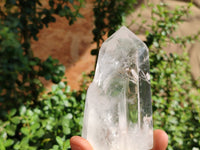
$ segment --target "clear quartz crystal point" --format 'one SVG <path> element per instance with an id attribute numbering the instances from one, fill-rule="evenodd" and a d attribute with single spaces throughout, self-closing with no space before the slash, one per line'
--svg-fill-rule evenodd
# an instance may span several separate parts
<path id="1" fill-rule="evenodd" d="M 99 55 L 94 79 L 87 92 L 86 102 L 84 116 L 84 122 L 82 136 L 89 141 L 95 150 L 150 150 L 153 145 L 153 134 L 152 115 L 151 94 L 150 85 L 149 62 L 148 48 L 146 46 L 138 37 L 125 27 L 122 27 L 102 44 Z"/>

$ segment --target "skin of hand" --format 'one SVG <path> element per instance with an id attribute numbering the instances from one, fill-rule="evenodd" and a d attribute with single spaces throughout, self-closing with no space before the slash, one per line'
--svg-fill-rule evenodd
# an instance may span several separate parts
<path id="1" fill-rule="evenodd" d="M 154 140 L 153 149 L 151 150 L 166 150 L 168 143 L 168 136 L 163 130 L 157 129 L 158 130 L 154 130 Z M 89 142 L 85 139 L 81 137 L 77 136 L 73 136 L 70 140 L 71 149 L 74 150 L 93 150 L 93 149 Z"/>

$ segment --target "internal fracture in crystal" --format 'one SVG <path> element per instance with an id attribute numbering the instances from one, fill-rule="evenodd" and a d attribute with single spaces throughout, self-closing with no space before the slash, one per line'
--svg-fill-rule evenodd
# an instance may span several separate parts
<path id="1" fill-rule="evenodd" d="M 102 44 L 99 55 L 94 79 L 87 92 L 86 102 L 84 116 L 84 122 L 82 136 L 89 141 L 95 150 L 148 150 L 152 148 L 153 142 L 152 112 L 150 82 L 148 47 L 134 34 L 130 30 L 125 27 L 122 27 Z"/>

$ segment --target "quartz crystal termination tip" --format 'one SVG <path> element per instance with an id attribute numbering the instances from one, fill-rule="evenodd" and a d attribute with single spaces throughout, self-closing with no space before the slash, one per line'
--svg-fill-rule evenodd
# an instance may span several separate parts
<path id="1" fill-rule="evenodd" d="M 130 30 L 125 27 L 122 27 L 103 43 L 99 55 L 94 79 L 89 87 L 87 92 L 84 116 L 84 123 L 82 132 L 82 136 L 89 141 L 95 150 L 151 150 L 153 143 L 153 136 L 152 113 L 150 81 L 149 66 L 149 58 L 148 49 L 144 43 L 134 34 Z"/>

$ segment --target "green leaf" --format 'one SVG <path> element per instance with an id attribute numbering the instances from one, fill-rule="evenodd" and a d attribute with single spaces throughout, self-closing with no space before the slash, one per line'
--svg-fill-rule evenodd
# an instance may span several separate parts
<path id="1" fill-rule="evenodd" d="M 26 111 L 26 107 L 25 106 L 21 106 L 19 110 L 20 110 L 20 115 L 24 115 Z"/>
<path id="2" fill-rule="evenodd" d="M 30 134 L 29 133 L 29 128 L 27 127 L 22 127 L 21 130 L 22 133 L 26 135 Z"/>
<path id="3" fill-rule="evenodd" d="M 83 101 L 84 100 L 86 99 L 86 94 L 85 93 L 81 93 L 81 97 Z"/>
<path id="4" fill-rule="evenodd" d="M 71 89 L 70 86 L 67 85 L 65 88 L 65 92 L 68 93 L 69 93 Z"/>
<path id="5" fill-rule="evenodd" d="M 68 101 L 69 100 L 65 100 L 63 101 L 64 103 L 65 108 L 66 107 L 70 106 L 70 105 Z"/>
<path id="6" fill-rule="evenodd" d="M 16 116 L 12 118 L 11 117 L 11 122 L 13 122 L 15 124 L 19 124 L 21 120 L 20 121 L 20 117 Z"/>
<path id="7" fill-rule="evenodd" d="M 6 131 L 8 135 L 13 136 L 15 135 L 16 126 L 11 124 L 12 125 L 10 125 L 6 127 Z"/>
<path id="8" fill-rule="evenodd" d="M 30 129 L 33 130 L 35 130 L 39 128 L 40 126 L 40 124 L 38 123 L 33 123 L 35 124 L 31 125 Z"/>
<path id="9" fill-rule="evenodd" d="M 77 5 L 73 5 L 73 8 L 76 10 L 80 9 L 79 8 L 79 6 Z"/>
<path id="10" fill-rule="evenodd" d="M 48 73 L 44 76 L 46 80 L 50 80 L 52 76 L 52 75 Z"/>
<path id="11" fill-rule="evenodd" d="M 6 150 L 3 140 L 3 138 L 0 138 L 0 150 Z"/>
<path id="12" fill-rule="evenodd" d="M 52 92 L 56 92 L 58 86 L 57 85 L 53 85 L 52 88 Z"/>
<path id="13" fill-rule="evenodd" d="M 59 88 L 64 89 L 65 87 L 65 86 L 64 82 L 61 82 L 58 84 Z"/>
<path id="14" fill-rule="evenodd" d="M 70 148 L 70 140 L 66 140 L 68 141 L 64 141 L 63 150 L 67 150 L 65 149 Z"/>
<path id="15" fill-rule="evenodd" d="M 21 146 L 20 147 L 20 142 L 19 141 L 14 145 L 14 149 L 17 150 L 19 150 Z"/>
<path id="16" fill-rule="evenodd" d="M 83 18 L 85 17 L 81 14 L 79 13 L 78 12 L 77 17 L 82 18 Z"/>
<path id="17" fill-rule="evenodd" d="M 61 137 L 57 136 L 56 135 L 56 139 L 57 143 L 61 146 L 59 147 L 63 147 L 63 141 Z"/>
<path id="18" fill-rule="evenodd" d="M 15 115 L 17 111 L 16 109 L 12 109 L 9 113 L 10 118 L 11 117 Z"/>
<path id="19" fill-rule="evenodd" d="M 73 117 L 74 116 L 70 113 L 69 113 L 65 116 L 69 119 L 72 119 Z"/>
<path id="20" fill-rule="evenodd" d="M 30 61 L 29 64 L 32 66 L 34 66 L 38 63 L 34 61 Z"/>
<path id="21" fill-rule="evenodd" d="M 65 125 L 63 127 L 63 132 L 65 135 L 69 135 L 71 132 L 71 131 L 70 127 L 69 127 Z"/>
<path id="22" fill-rule="evenodd" d="M 54 148 L 50 150 L 60 150 L 58 145 L 54 145 L 53 147 Z"/>
<path id="23" fill-rule="evenodd" d="M 40 128 L 34 135 L 37 137 L 41 138 L 45 133 L 44 129 Z"/>
<path id="24" fill-rule="evenodd" d="M 5 147 L 9 147 L 9 146 L 13 145 L 14 141 L 15 140 L 9 139 L 7 139 L 5 143 Z"/>
<path id="25" fill-rule="evenodd" d="M 29 142 L 29 138 L 28 137 L 24 137 L 21 141 L 21 142 L 20 146 L 21 144 L 24 148 L 26 144 L 27 146 Z"/>

